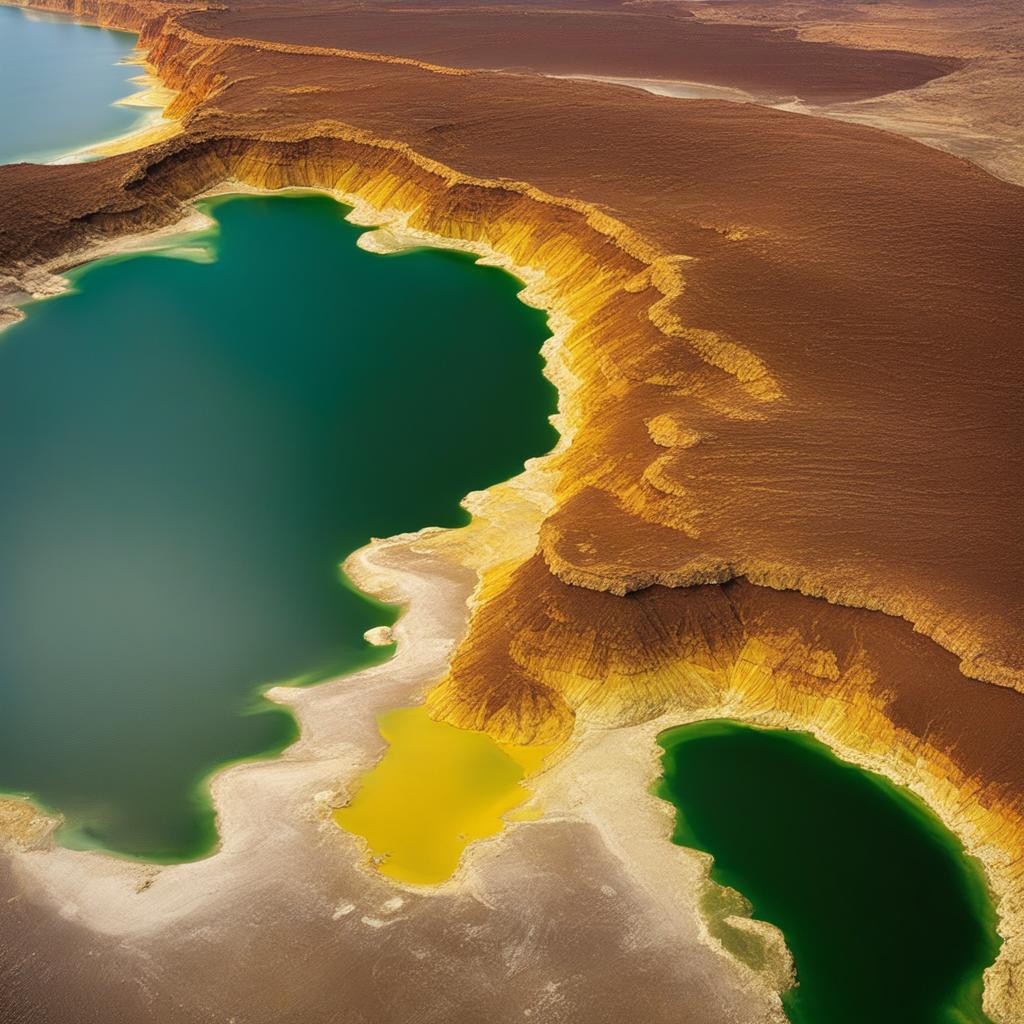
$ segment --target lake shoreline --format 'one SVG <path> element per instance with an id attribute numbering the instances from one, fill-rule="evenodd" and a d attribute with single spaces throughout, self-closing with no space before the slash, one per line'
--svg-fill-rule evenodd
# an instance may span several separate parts
<path id="1" fill-rule="evenodd" d="M 78 162 L 123 154 L 172 138 L 182 130 L 179 120 L 166 116 L 179 93 L 163 85 L 154 67 L 147 62 L 145 52 L 141 52 L 130 63 L 143 67 L 143 73 L 130 81 L 137 85 L 137 90 L 114 103 L 118 106 L 141 108 L 137 124 L 124 133 L 92 143 L 47 162 L 59 164 Z"/>
<path id="2" fill-rule="evenodd" d="M 164 87 L 155 68 L 147 60 L 147 51 L 140 46 L 138 33 L 100 24 L 75 15 L 17 3 L 2 3 L 0 7 L 25 19 L 81 28 L 88 32 L 120 37 L 130 40 L 131 49 L 109 64 L 103 66 L 103 70 L 138 68 L 140 73 L 124 78 L 124 85 L 132 91 L 112 97 L 106 109 L 135 110 L 133 122 L 109 133 L 96 125 L 97 135 L 66 150 L 60 141 L 41 150 L 31 148 L 8 157 L 3 163 L 65 164 L 86 161 L 129 151 L 171 137 L 180 130 L 180 122 L 166 114 L 178 95 L 177 91 Z M 104 53 L 103 60 L 114 55 Z M 75 50 L 76 59 L 82 59 Z"/>
<path id="3" fill-rule="evenodd" d="M 920 799 L 905 788 L 843 760 L 808 732 L 761 728 L 729 719 L 712 719 L 668 729 L 657 736 L 663 771 L 653 791 L 677 813 L 672 842 L 713 857 L 711 876 L 719 885 L 738 891 L 758 920 L 770 921 L 781 930 L 793 952 L 800 984 L 787 993 L 786 1003 L 795 1021 L 816 1021 L 911 1020 L 930 1013 L 959 1015 L 982 1024 L 983 975 L 998 956 L 997 917 L 983 867 Z M 882 968 L 872 966 L 882 946 L 889 951 Z M 894 912 L 903 897 L 916 913 Z M 722 941 L 729 941 L 729 924 L 723 921 Z M 900 964 L 899 949 L 915 951 Z"/>

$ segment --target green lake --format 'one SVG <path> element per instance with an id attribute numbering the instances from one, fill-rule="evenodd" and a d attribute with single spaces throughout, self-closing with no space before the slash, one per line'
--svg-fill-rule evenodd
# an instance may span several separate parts
<path id="1" fill-rule="evenodd" d="M 979 1024 L 988 1020 L 981 1011 L 982 973 L 998 952 L 995 917 L 979 864 L 966 857 L 960 844 L 919 800 L 881 777 L 849 765 L 807 734 L 758 729 L 726 721 L 713 721 L 671 729 L 659 737 L 664 775 L 655 792 L 678 808 L 674 842 L 713 854 L 712 879 L 743 894 L 752 906 L 754 917 L 779 926 L 794 957 L 799 985 L 783 997 L 792 1024 Z M 745 944 L 741 932 L 719 925 L 722 942 L 742 956 Z"/>
<path id="2" fill-rule="evenodd" d="M 543 376 L 539 349 L 548 334 L 545 315 L 516 299 L 522 283 L 463 254 L 426 249 L 385 256 L 364 252 L 341 204 L 309 193 L 274 197 L 226 197 L 201 204 L 217 224 L 162 251 L 101 260 L 71 273 L 73 292 L 26 306 L 27 319 L 0 335 L 0 562 L 0 790 L 26 794 L 67 816 L 60 841 L 76 847 L 97 846 L 157 860 L 185 859 L 209 851 L 217 839 L 205 779 L 217 765 L 279 751 L 297 735 L 293 717 L 259 695 L 274 682 L 323 680 L 390 654 L 362 641 L 366 628 L 394 621 L 395 614 L 347 588 L 337 566 L 372 536 L 467 522 L 462 496 L 517 474 L 526 459 L 551 449 L 556 392 Z"/>
<path id="3" fill-rule="evenodd" d="M 148 115 L 137 108 L 113 105 L 117 101 L 139 90 L 131 80 L 143 72 L 139 66 L 120 63 L 133 54 L 137 37 L 126 33 L 79 25 L 65 18 L 0 6 L 0 164 L 22 161 L 45 162 L 134 130 Z"/>

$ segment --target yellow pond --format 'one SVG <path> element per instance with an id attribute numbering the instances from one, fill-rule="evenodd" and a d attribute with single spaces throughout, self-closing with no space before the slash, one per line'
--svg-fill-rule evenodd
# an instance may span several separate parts
<path id="1" fill-rule="evenodd" d="M 531 794 L 521 783 L 527 775 L 537 770 L 552 746 L 516 746 L 500 744 L 485 734 L 461 729 L 431 719 L 423 706 L 392 710 L 378 717 L 378 728 L 389 746 L 382 760 L 366 775 L 350 804 L 334 813 L 339 826 L 365 839 L 379 871 L 400 882 L 428 885 L 445 881 L 456 871 L 463 850 L 470 842 L 500 833 L 508 813 L 526 802 Z"/>

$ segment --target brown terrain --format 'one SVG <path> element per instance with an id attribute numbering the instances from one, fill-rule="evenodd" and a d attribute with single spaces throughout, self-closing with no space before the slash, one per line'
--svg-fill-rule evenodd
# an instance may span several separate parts
<path id="1" fill-rule="evenodd" d="M 921 54 L 960 58 L 964 64 L 958 71 L 906 91 L 849 102 L 815 105 L 795 104 L 792 109 L 886 128 L 976 161 L 993 174 L 1024 185 L 1024 20 L 1017 0 L 986 0 L 966 6 L 953 0 L 924 0 L 914 3 L 861 3 L 856 0 L 791 0 L 766 4 L 712 0 L 683 6 L 703 22 L 796 31 L 799 39 L 874 50 L 905 47 Z M 641 7 L 677 10 L 676 6 L 653 0 Z"/>
<path id="2" fill-rule="evenodd" d="M 556 75 L 593 74 L 701 81 L 822 103 L 861 99 L 915 87 L 963 66 L 962 60 L 906 52 L 857 50 L 828 43 L 802 43 L 792 31 L 699 22 L 687 11 L 642 13 L 625 6 L 606 4 L 600 11 L 572 6 L 494 7 L 481 11 L 477 5 L 353 3 L 295 8 L 288 5 L 235 9 L 225 18 L 220 12 L 191 15 L 184 24 L 217 38 L 238 37 L 393 54 L 458 68 L 518 69 Z"/>
<path id="3" fill-rule="evenodd" d="M 479 575 L 468 632 L 429 703 L 435 715 L 515 741 L 568 739 L 591 725 L 627 726 L 663 715 L 720 715 L 813 730 L 844 754 L 915 788 L 983 861 L 998 902 L 1003 949 L 986 979 L 986 1010 L 1001 1023 L 1024 1015 L 1024 562 L 1020 510 L 1024 501 L 1024 190 L 1012 183 L 1020 158 L 1008 98 L 1019 75 L 1020 18 L 997 3 L 955 9 L 944 5 L 600 3 L 164 4 L 156 0 L 40 1 L 39 5 L 140 32 L 155 72 L 180 94 L 170 109 L 181 130 L 171 141 L 85 165 L 0 167 L 0 287 L 10 300 L 54 289 L 54 274 L 127 234 L 174 225 L 192 198 L 229 180 L 269 189 L 301 184 L 331 189 L 400 218 L 403 228 L 487 250 L 531 278 L 560 328 L 548 371 L 560 389 L 564 443 L 530 484 L 545 495 L 527 511 L 497 492 L 477 509 L 482 522 L 514 528 L 516 543 L 479 556 L 471 526 L 461 559 Z M 1001 178 L 980 168 L 960 136 L 953 156 L 907 138 L 907 104 L 934 95 L 934 119 L 970 118 L 987 80 L 988 130 L 1003 141 L 980 152 Z M 703 81 L 829 109 L 823 118 L 752 103 L 676 100 L 620 86 L 547 75 Z M 844 108 L 875 103 L 858 125 Z"/>

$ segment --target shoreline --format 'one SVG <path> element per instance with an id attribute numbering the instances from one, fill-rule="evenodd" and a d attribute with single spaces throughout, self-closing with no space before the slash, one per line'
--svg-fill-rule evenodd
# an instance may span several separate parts
<path id="1" fill-rule="evenodd" d="M 60 850 L 8 852 L 20 899 L 76 929 L 87 929 L 92 950 L 137 951 L 166 967 L 168 954 L 162 943 L 172 936 L 171 950 L 186 948 L 248 916 L 254 903 L 265 909 L 271 892 L 284 894 L 266 913 L 300 917 L 302 934 L 319 950 L 324 942 L 353 943 L 372 964 L 379 963 L 379 940 L 402 948 L 416 921 L 453 918 L 448 927 L 464 928 L 462 907 L 477 908 L 475 929 L 500 927 L 513 911 L 519 914 L 521 885 L 540 882 L 529 851 L 544 851 L 556 837 L 587 836 L 587 823 L 573 816 L 510 824 L 499 835 L 473 843 L 452 879 L 442 885 L 423 887 L 391 882 L 366 865 L 360 840 L 336 826 L 331 814 L 379 758 L 385 746 L 375 726 L 379 712 L 420 699 L 444 666 L 467 623 L 467 601 L 474 584 L 471 573 L 431 550 L 440 534 L 428 531 L 374 543 L 351 557 L 351 573 L 383 601 L 403 600 L 407 610 L 398 623 L 399 653 L 393 662 L 307 690 L 280 692 L 276 697 L 292 706 L 302 722 L 301 740 L 277 760 L 233 767 L 218 776 L 215 792 L 229 840 L 213 858 L 163 868 L 124 862 L 95 853 Z M 786 1024 L 777 1000 L 756 975 L 704 942 L 701 921 L 684 887 L 675 889 L 667 906 L 656 903 L 648 886 L 632 887 L 642 873 L 592 843 L 595 853 L 580 865 L 576 846 L 563 847 L 547 872 L 569 869 L 559 889 L 583 869 L 611 906 L 621 906 L 629 936 L 641 913 L 656 935 L 668 930 L 656 946 L 680 952 L 679 936 L 685 936 L 684 951 L 702 963 L 701 971 L 722 972 L 712 991 L 744 1013 L 727 1019 L 744 1024 Z M 509 938 L 520 957 L 527 955 L 520 924 L 514 918 Z M 194 1020 L 186 1005 L 183 1014 L 164 1012 L 161 1024 Z M 413 966 L 421 956 L 422 928 L 411 941 Z M 449 971 L 459 948 L 440 947 Z M 565 905 L 574 913 L 587 902 L 576 895 Z M 205 1012 L 211 1012 L 209 993 L 195 997 Z M 721 1005 L 713 1018 L 683 1016 L 686 1022 L 720 1020 Z M 381 1014 L 377 1020 L 408 1020 L 406 1013 Z M 522 1011 L 491 1017 L 504 1024 Z M 470 959 L 466 968 L 476 977 L 477 962 Z M 222 1012 L 240 1009 L 230 998 Z M 410 981 L 413 998 L 418 990 L 414 971 Z M 685 853 L 661 838 L 669 852 Z"/>
<path id="2" fill-rule="evenodd" d="M 725 822 L 721 797 L 711 802 L 701 792 L 704 782 L 694 786 L 693 766 L 680 768 L 677 753 L 709 737 L 724 742 L 726 751 L 754 736 L 768 741 L 769 761 L 772 749 L 784 763 L 795 753 L 804 759 L 795 774 L 810 781 L 820 771 L 825 772 L 860 809 L 862 817 L 857 830 L 836 826 L 853 846 L 863 841 L 874 844 L 875 855 L 868 862 L 859 854 L 843 862 L 845 843 L 838 843 L 832 823 L 809 817 L 803 809 L 795 815 L 800 841 L 794 845 L 782 839 L 782 849 L 797 857 L 833 865 L 814 876 L 820 881 L 841 863 L 867 906 L 883 912 L 889 903 L 870 900 L 869 891 L 877 889 L 879 878 L 895 879 L 888 832 L 878 819 L 872 828 L 870 818 L 895 812 L 901 845 L 916 844 L 935 870 L 947 871 L 946 886 L 926 888 L 934 894 L 945 893 L 958 909 L 957 920 L 973 932 L 975 944 L 969 957 L 964 957 L 957 975 L 959 983 L 945 994 L 944 1010 L 980 1022 L 984 973 L 996 960 L 1001 942 L 996 931 L 996 898 L 989 885 L 983 863 L 970 855 L 924 801 L 908 789 L 841 758 L 809 732 L 767 728 L 730 719 L 709 719 L 665 730 L 656 737 L 663 771 L 653 791 L 676 811 L 672 841 L 681 846 L 699 849 L 712 857 L 711 878 L 721 886 L 734 885 L 761 920 L 771 920 L 787 936 L 791 927 L 805 957 L 815 934 L 818 941 L 829 942 L 838 921 L 841 936 L 843 917 L 822 916 L 807 904 L 794 908 L 778 900 L 779 885 L 750 862 L 750 849 L 741 861 L 732 852 L 727 869 L 720 866 L 715 850 L 721 841 L 725 851 L 733 841 L 726 825 L 719 838 L 711 840 L 687 821 L 693 799 L 713 821 Z M 755 761 L 744 759 L 742 770 L 748 785 L 758 787 L 759 800 L 750 802 L 748 809 L 789 789 L 767 788 L 757 780 Z M 770 831 L 768 820 L 789 813 L 784 799 L 759 825 Z M 898 851 L 895 858 L 905 871 L 916 869 L 917 861 Z M 818 803 L 831 800 L 833 786 L 816 791 Z M 866 922 L 876 933 L 888 929 L 878 917 Z M 846 901 L 845 912 L 857 917 L 859 901 Z M 950 940 L 960 930 L 936 920 Z M 901 886 L 890 881 L 884 883 L 895 900 Z M 832 859 L 817 850 L 821 834 Z M 920 942 L 933 941 L 925 930 L 916 929 Z M 806 960 L 800 983 L 810 984 Z M 793 791 L 800 807 L 801 780 Z M 834 980 L 840 965 L 837 960 L 829 971 Z M 778 866 L 787 861 L 770 852 Z M 791 887 L 796 881 L 796 872 L 784 884 Z M 937 942 L 930 947 L 936 952 L 945 943 Z M 821 991 L 821 977 L 814 984 Z M 792 993 L 799 1002 L 799 988 Z"/>
<path id="3" fill-rule="evenodd" d="M 142 66 L 144 72 L 129 81 L 137 86 L 137 90 L 114 102 L 114 106 L 140 108 L 137 123 L 124 133 L 78 148 L 46 162 L 52 164 L 69 164 L 124 154 L 172 138 L 182 131 L 180 121 L 165 114 L 180 93 L 163 85 L 153 67 L 147 63 L 145 52 L 140 50 L 136 57 L 123 63 Z"/>
<path id="4" fill-rule="evenodd" d="M 532 829 L 597 824 L 611 857 L 653 904 L 699 930 L 699 942 L 732 967 L 747 998 L 773 1008 L 761 1021 L 785 1024 L 776 989 L 790 983 L 788 969 L 754 969 L 727 951 L 712 935 L 690 896 L 694 865 L 702 869 L 702 854 L 669 843 L 670 820 L 656 814 L 652 837 L 657 858 L 622 856 L 620 831 L 608 831 L 592 806 L 564 807 L 553 797 L 574 752 L 555 751 L 542 769 L 522 780 L 530 794 L 524 807 L 543 805 L 538 820 L 509 820 L 499 833 L 467 845 L 455 873 L 444 883 L 422 887 L 385 878 L 367 861 L 365 841 L 336 825 L 332 811 L 345 803 L 387 748 L 376 727 L 379 713 L 422 702 L 467 627 L 473 575 L 434 550 L 447 531 L 430 529 L 375 542 L 355 552 L 345 564 L 359 587 L 385 603 L 401 603 L 404 610 L 396 626 L 398 653 L 393 661 L 307 688 L 275 687 L 267 698 L 292 710 L 301 726 L 299 739 L 275 759 L 235 763 L 216 772 L 212 792 L 223 839 L 216 851 L 201 860 L 162 865 L 54 846 L 6 848 L 23 892 L 89 930 L 122 943 L 185 927 L 200 905 L 217 914 L 219 886 L 234 894 L 254 872 L 267 873 L 267 856 L 252 857 L 262 823 L 291 818 L 318 833 L 321 841 L 311 845 L 292 828 L 280 837 L 288 849 L 300 842 L 355 870 L 375 891 L 389 894 L 383 909 L 399 900 L 488 899 L 480 874 L 500 862 L 510 847 L 531 843 Z M 748 926 L 785 965 L 789 957 L 777 929 L 751 921 Z M 624 793 L 614 785 L 604 795 L 649 805 L 649 793 Z M 441 615 L 437 615 L 439 585 L 450 592 Z M 292 878 L 295 868 L 282 857 L 279 869 Z M 650 744 L 639 760 L 656 759 L 656 747 Z M 352 705 L 361 709 L 353 736 Z M 334 914 L 348 915 L 350 903 L 341 903 Z M 612 730 L 609 735 L 618 739 L 632 730 Z M 372 928 L 376 918 L 362 918 Z"/>
<path id="5" fill-rule="evenodd" d="M 516 297 L 525 304 L 548 313 L 550 333 L 540 351 L 543 375 L 562 393 L 548 373 L 549 346 L 557 342 L 556 316 L 536 290 L 540 285 L 540 276 L 476 245 L 452 241 L 396 223 L 391 213 L 375 208 L 357 196 L 332 189 L 298 186 L 263 188 L 229 179 L 183 203 L 184 216 L 173 224 L 155 230 L 123 236 L 59 259 L 38 271 L 37 291 L 17 304 L 18 320 L 0 321 L 0 331 L 25 317 L 24 307 L 63 295 L 74 288 L 67 274 L 94 263 L 123 256 L 175 252 L 193 236 L 208 231 L 218 223 L 199 206 L 221 198 L 280 195 L 315 195 L 328 197 L 348 210 L 343 219 L 365 229 L 354 243 L 365 251 L 382 255 L 410 248 L 434 248 L 474 255 L 481 265 L 498 267 L 522 285 Z M 193 857 L 165 859 L 132 854 L 103 846 L 65 845 L 56 837 L 65 823 L 62 813 L 28 794 L 0 791 L 0 842 L 21 832 L 28 838 L 30 830 L 18 826 L 19 806 L 32 809 L 32 834 L 45 827 L 42 841 L 51 841 L 60 849 L 93 854 L 130 863 L 158 867 L 197 863 L 216 855 L 222 846 L 221 810 L 212 796 L 216 778 L 239 765 L 255 764 L 278 758 L 299 740 L 301 725 L 286 695 L 302 684 L 280 682 L 255 688 L 252 696 L 287 709 L 296 725 L 296 735 L 284 746 L 243 758 L 217 762 L 196 782 L 195 789 L 213 807 L 215 842 Z M 459 504 L 468 511 L 472 519 L 465 527 L 445 528 L 426 525 L 417 532 L 384 539 L 349 553 L 340 564 L 344 576 L 356 592 L 372 601 L 392 604 L 377 593 L 382 582 L 372 573 L 366 575 L 367 560 L 374 547 L 436 534 L 455 535 L 473 526 L 472 500 L 487 491 L 465 494 Z M 511 487 L 529 472 L 529 464 L 543 461 L 568 444 L 561 431 L 558 411 L 548 417 L 558 432 L 556 443 L 549 452 L 529 460 L 520 474 L 494 487 Z M 310 683 L 309 689 L 347 680 L 368 671 L 365 667 Z M 20 295 L 0 290 L 0 303 Z M 398 601 L 399 619 L 405 614 L 406 606 Z M 6 828 L 5 809 L 12 828 Z"/>
<path id="6" fill-rule="evenodd" d="M 482 244 L 439 236 L 408 226 L 407 216 L 376 208 L 357 195 L 333 189 L 287 186 L 271 189 L 228 180 L 192 198 L 181 221 L 165 228 L 122 238 L 79 253 L 48 268 L 55 290 L 45 297 L 57 297 L 70 284 L 58 274 L 104 258 L 151 249 L 214 223 L 195 204 L 220 197 L 304 193 L 327 195 L 350 210 L 345 219 L 368 229 L 356 243 L 368 251 L 384 254 L 426 246 L 470 253 L 486 264 L 499 267 L 524 284 L 519 299 L 548 313 L 551 334 L 543 346 L 544 372 L 559 391 L 559 411 L 551 418 L 560 434 L 553 450 L 528 462 L 522 473 L 485 491 L 468 494 L 462 502 L 473 517 L 466 527 L 451 529 L 433 527 L 371 543 L 347 556 L 341 567 L 354 586 L 373 599 L 402 608 L 394 629 L 398 652 L 391 661 L 303 688 L 271 686 L 264 693 L 266 699 L 293 712 L 299 731 L 297 739 L 275 755 L 217 765 L 204 779 L 214 808 L 218 841 L 214 848 L 198 859 L 161 863 L 101 849 L 81 850 L 57 845 L 53 835 L 59 823 L 50 819 L 44 849 L 26 847 L 14 859 L 25 868 L 24 856 L 50 857 L 50 868 L 37 861 L 29 877 L 50 901 L 66 901 L 70 893 L 60 878 L 74 858 L 75 891 L 87 893 L 91 882 L 109 898 L 111 885 L 130 883 L 135 891 L 147 891 L 163 873 L 210 863 L 232 851 L 231 822 L 242 810 L 230 796 L 230 780 L 244 772 L 286 764 L 301 753 L 305 763 L 316 764 L 316 740 L 309 737 L 318 692 L 358 683 L 359 678 L 387 673 L 404 649 L 417 665 L 430 658 L 429 641 L 404 623 L 417 612 L 413 598 L 381 564 L 378 555 L 405 550 L 453 560 L 476 581 L 468 592 L 460 621 L 449 620 L 444 668 L 468 625 L 486 562 L 493 563 L 496 549 L 506 558 L 507 546 L 487 535 L 505 531 L 493 518 L 494 492 L 513 492 L 521 509 L 532 506 L 537 531 L 543 506 L 536 498 L 546 489 L 542 465 L 570 444 L 572 434 L 563 430 L 562 389 L 550 371 L 560 363 L 559 348 L 573 321 L 546 303 L 543 274 L 518 265 Z M 542 768 L 522 781 L 529 795 L 516 812 L 539 805 L 543 809 L 539 821 L 516 821 L 514 811 L 498 834 L 468 844 L 455 871 L 445 882 L 424 887 L 384 878 L 371 865 L 365 840 L 337 826 L 330 811 L 345 804 L 386 750 L 386 742 L 377 734 L 374 758 L 355 769 L 337 791 L 317 793 L 317 807 L 328 812 L 325 825 L 343 834 L 358 852 L 356 867 L 393 889 L 409 893 L 458 894 L 473 889 L 478 858 L 497 854 L 519 829 L 560 820 L 541 793 L 542 780 L 557 774 L 571 753 L 561 748 L 550 752 Z M 702 943 L 736 966 L 761 998 L 791 984 L 791 970 L 781 933 L 754 921 L 746 925 L 782 963 L 755 971 L 716 941 L 698 911 Z M 89 913 L 81 906 L 75 918 L 100 932 L 121 934 L 109 907 L 94 905 Z M 378 714 L 399 706 L 426 703 L 439 671 L 416 690 L 380 707 L 370 720 L 375 732 Z M 621 862 L 642 889 L 664 901 L 669 891 L 649 878 L 642 860 Z M 673 890 L 671 900 L 683 914 L 689 904 L 687 887 Z M 656 844 L 686 854 L 659 834 Z M 146 929 L 159 929 L 166 919 L 147 920 Z M 425 599 L 431 591 L 431 582 L 419 588 Z M 45 811 L 25 801 L 45 821 Z M 594 821 L 589 812 L 577 816 Z M 784 1015 L 770 1019 L 784 1024 Z"/>
<path id="7" fill-rule="evenodd" d="M 71 283 L 64 275 L 89 263 L 121 255 L 159 251 L 161 241 L 208 229 L 213 222 L 198 210 L 185 211 L 180 220 L 164 227 L 127 234 L 69 252 L 28 270 L 18 279 L 0 277 L 0 334 L 7 327 L 24 319 L 23 306 L 57 297 L 71 289 Z"/>
<path id="8" fill-rule="evenodd" d="M 1016 933 L 1006 927 L 1013 922 L 1007 904 L 1013 896 L 994 885 L 994 850 L 973 844 L 958 821 L 950 820 L 932 793 L 908 772 L 899 772 L 887 759 L 868 756 L 819 723 L 776 711 L 753 712 L 741 702 L 727 701 L 691 712 L 678 708 L 632 726 L 582 725 L 552 768 L 526 780 L 546 816 L 579 816 L 596 826 L 606 844 L 660 902 L 670 902 L 688 886 L 680 886 L 678 866 L 672 867 L 673 853 L 686 861 L 690 891 L 694 891 L 708 943 L 767 981 L 780 995 L 794 984 L 795 968 L 782 931 L 772 923 L 752 918 L 754 908 L 741 892 L 739 907 L 712 876 L 714 856 L 700 849 L 671 842 L 677 809 L 654 791 L 664 777 L 658 736 L 674 729 L 722 719 L 747 727 L 812 737 L 840 762 L 864 773 L 867 778 L 877 777 L 940 824 L 955 841 L 966 871 L 975 872 L 989 899 L 987 908 L 1000 941 L 994 961 L 984 968 L 980 978 L 985 1013 L 997 1020 L 1013 1020 L 1012 981 L 1006 1004 L 990 1002 L 995 995 L 992 979 L 1009 968 L 1002 958 Z M 753 964 L 725 946 L 718 931 L 722 924 L 744 933 L 757 948 Z M 607 777 L 609 782 L 598 790 L 595 781 Z"/>
<path id="9" fill-rule="evenodd" d="M 119 932 L 116 913 L 100 901 L 89 901 L 89 881 L 108 886 L 115 880 L 136 882 L 141 877 L 150 880 L 165 874 L 186 874 L 232 855 L 240 840 L 232 824 L 261 809 L 230 794 L 233 782 L 265 771 L 269 774 L 279 770 L 323 771 L 331 762 L 330 750 L 320 734 L 339 731 L 328 719 L 317 720 L 315 704 L 338 696 L 338 690 L 350 690 L 352 700 L 374 697 L 374 683 L 387 683 L 379 678 L 400 674 L 412 683 L 402 687 L 404 697 L 414 701 L 421 698 L 440 652 L 429 640 L 427 624 L 434 616 L 423 606 L 413 609 L 413 595 L 431 592 L 437 583 L 459 581 L 458 590 L 467 588 L 463 571 L 451 565 L 431 575 L 420 570 L 420 563 L 443 563 L 433 555 L 422 556 L 414 549 L 419 533 L 376 542 L 354 552 L 350 559 L 369 595 L 401 606 L 403 611 L 394 629 L 399 643 L 394 658 L 386 662 L 324 681 L 311 687 L 271 686 L 264 693 L 269 702 L 287 709 L 301 726 L 297 738 L 280 752 L 265 758 L 247 759 L 219 765 L 207 775 L 221 839 L 214 850 L 197 859 L 163 863 L 118 855 L 102 849 L 75 849 L 48 842 L 44 847 L 23 847 L 16 838 L 6 834 L 8 852 L 35 882 L 57 882 L 64 870 L 72 867 L 81 887 L 80 912 L 74 916 L 103 932 Z M 450 637 L 444 646 L 454 643 L 462 625 L 450 601 L 450 609 L 442 620 Z M 164 922 L 148 918 L 131 929 L 154 930 Z M 318 794 L 317 804 L 322 806 L 336 799 L 336 792 Z M 358 690 L 348 684 L 363 676 L 367 687 Z M 59 899 L 60 884 L 45 892 L 50 899 Z M 327 818 L 323 821 L 341 835 L 347 835 Z M 358 771 L 372 767 L 372 760 L 353 767 Z M 379 706 L 382 711 L 392 707 L 386 700 Z M 91 913 L 83 914 L 88 902 L 92 902 Z M 383 749 L 384 743 L 379 737 L 374 745 Z"/>
<path id="10" fill-rule="evenodd" d="M 962 629 L 952 629 L 944 619 L 949 610 L 932 603 L 916 604 L 901 592 L 881 594 L 872 589 L 842 588 L 829 576 L 739 557 L 690 560 L 684 568 L 632 574 L 623 579 L 585 573 L 551 558 L 552 551 L 545 551 L 555 574 L 567 584 L 619 593 L 658 583 L 670 587 L 725 581 L 743 575 L 760 586 L 822 598 L 835 605 L 877 610 L 905 621 L 960 658 L 962 675 L 1024 691 L 1021 672 L 1001 658 L 992 658 L 980 649 L 978 637 L 965 638 Z M 333 122 L 321 122 L 325 128 L 341 128 L 347 140 L 403 155 L 417 167 L 453 184 L 480 185 L 487 189 L 510 190 L 540 203 L 585 214 L 588 227 L 609 238 L 644 267 L 645 283 L 661 291 L 661 299 L 650 306 L 649 319 L 659 332 L 692 348 L 705 363 L 728 374 L 751 397 L 762 404 L 787 397 L 763 361 L 747 350 L 710 331 L 694 331 L 670 310 L 671 303 L 681 298 L 686 286 L 680 265 L 691 257 L 665 254 L 653 248 L 643 236 L 590 202 L 559 198 L 523 182 L 473 177 L 417 154 L 406 144 L 382 140 L 366 132 Z M 215 42 L 185 29 L 190 55 L 208 51 Z M 724 235 L 731 241 L 742 241 L 748 237 L 744 229 L 729 229 Z M 162 27 L 160 39 L 177 40 L 174 24 Z M 258 49 L 260 42 L 243 40 L 239 43 Z M 413 216 L 399 206 L 393 211 L 399 216 Z M 201 94 L 189 97 L 193 105 L 203 102 Z M 749 417 L 749 410 L 731 412 L 741 418 Z M 174 54 L 162 53 L 169 65 Z M 44 10 L 46 0 L 34 0 Z M 234 45 L 238 41 L 226 40 L 221 45 Z M 270 52 L 280 44 L 266 44 Z"/>
<path id="11" fill-rule="evenodd" d="M 138 32 L 102 25 L 97 21 L 83 20 L 81 15 L 53 11 L 44 6 L 33 6 L 9 0 L 0 0 L 0 6 L 21 12 L 26 19 L 76 25 L 131 37 L 134 41 L 132 52 L 114 63 L 114 67 L 139 67 L 142 73 L 127 80 L 134 91 L 113 101 L 109 106 L 139 109 L 135 122 L 123 132 L 83 144 L 71 150 L 50 154 L 29 154 L 11 162 L 18 162 L 58 165 L 82 162 L 129 152 L 173 137 L 181 131 L 180 121 L 165 114 L 180 93 L 163 85 L 156 68 L 147 62 L 148 51 L 140 46 Z"/>

